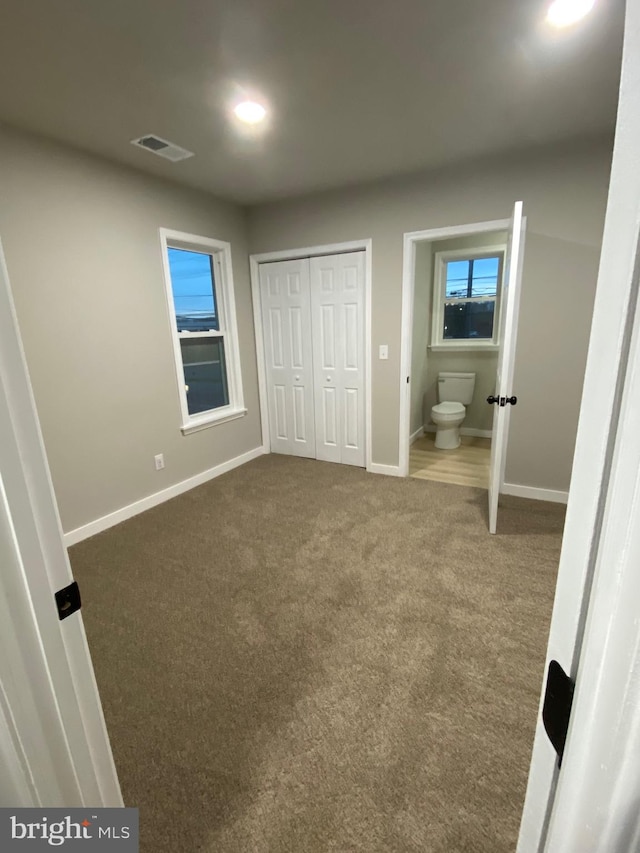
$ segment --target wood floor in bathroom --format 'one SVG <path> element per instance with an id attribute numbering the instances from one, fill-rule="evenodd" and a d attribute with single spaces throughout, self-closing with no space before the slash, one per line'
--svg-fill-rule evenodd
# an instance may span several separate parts
<path id="1" fill-rule="evenodd" d="M 413 443 L 410 449 L 410 476 L 423 479 L 484 488 L 488 488 L 488 482 L 491 439 L 481 438 L 469 436 L 461 436 L 461 446 L 454 450 L 440 450 L 435 447 L 435 434 L 427 433 Z"/>

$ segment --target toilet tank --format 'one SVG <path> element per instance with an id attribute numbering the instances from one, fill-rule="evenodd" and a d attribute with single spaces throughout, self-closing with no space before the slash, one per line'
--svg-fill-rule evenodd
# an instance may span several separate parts
<path id="1" fill-rule="evenodd" d="M 468 405 L 472 402 L 476 377 L 475 373 L 442 372 L 438 374 L 438 397 L 440 402 L 457 402 Z"/>

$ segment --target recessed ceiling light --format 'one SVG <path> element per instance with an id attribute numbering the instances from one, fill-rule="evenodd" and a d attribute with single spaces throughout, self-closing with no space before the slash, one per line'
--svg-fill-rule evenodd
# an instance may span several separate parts
<path id="1" fill-rule="evenodd" d="M 547 14 L 547 21 L 554 26 L 559 28 L 568 26 L 576 22 L 588 14 L 595 4 L 595 0 L 554 0 L 549 7 Z"/>
<path id="2" fill-rule="evenodd" d="M 266 117 L 266 109 L 259 103 L 252 101 L 243 101 L 234 108 L 234 113 L 238 119 L 248 124 L 255 124 L 260 122 Z"/>

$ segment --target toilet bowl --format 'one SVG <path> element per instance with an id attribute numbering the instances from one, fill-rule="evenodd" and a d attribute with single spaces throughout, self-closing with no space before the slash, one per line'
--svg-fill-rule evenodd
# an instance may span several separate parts
<path id="1" fill-rule="evenodd" d="M 465 406 L 461 403 L 455 402 L 445 402 L 435 405 L 431 410 L 431 418 L 436 427 L 435 447 L 441 449 L 456 449 L 460 444 L 460 427 L 464 420 L 466 412 Z"/>
<path id="2" fill-rule="evenodd" d="M 476 373 L 439 372 L 438 377 L 438 398 L 440 402 L 431 408 L 431 419 L 436 426 L 435 448 L 447 450 L 456 449 L 460 444 L 460 428 L 465 418 L 466 406 L 472 402 L 476 377 Z"/>

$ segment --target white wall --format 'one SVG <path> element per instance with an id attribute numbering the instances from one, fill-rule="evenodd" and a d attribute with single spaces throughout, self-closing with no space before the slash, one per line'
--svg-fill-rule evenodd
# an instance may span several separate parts
<path id="1" fill-rule="evenodd" d="M 235 206 L 8 128 L 0 128 L 0 225 L 27 356 L 64 527 L 67 532 L 253 449 L 261 444 L 245 213 Z M 610 162 L 609 140 L 599 140 L 577 147 L 562 147 L 359 188 L 255 207 L 248 212 L 251 251 L 267 251 L 373 237 L 373 348 L 389 343 L 389 361 L 373 361 L 373 460 L 390 466 L 398 463 L 398 425 L 402 245 L 402 232 L 508 217 L 515 198 L 524 198 L 528 227 L 515 384 L 520 404 L 514 409 L 506 475 L 509 482 L 562 490 L 568 486 L 597 267 Z M 181 435 L 157 230 L 160 225 L 229 241 L 232 245 L 245 399 L 250 413 L 245 418 L 186 436 Z M 163 451 L 167 468 L 156 473 L 152 456 Z"/>
<path id="2" fill-rule="evenodd" d="M 241 209 L 205 195 L 0 126 L 0 230 L 64 530 L 69 531 L 257 447 L 261 443 L 245 217 Z M 243 418 L 183 437 L 180 431 L 180 413 L 164 287 L 158 227 L 162 226 L 231 242 L 245 399 L 249 414 Z M 163 452 L 167 468 L 155 472 L 153 456 Z"/>
<path id="3" fill-rule="evenodd" d="M 506 472 L 508 482 L 559 490 L 568 489 L 601 240 L 612 147 L 608 138 L 488 160 L 418 177 L 411 177 L 254 207 L 249 214 L 251 252 L 265 252 L 371 237 L 373 241 L 372 345 L 375 354 L 380 344 L 389 344 L 389 361 L 374 360 L 372 381 L 373 461 L 397 466 L 399 453 L 400 333 L 403 232 L 510 217 L 515 199 L 524 199 L 528 226 L 514 392 L 520 400 L 511 417 L 511 433 Z"/>

